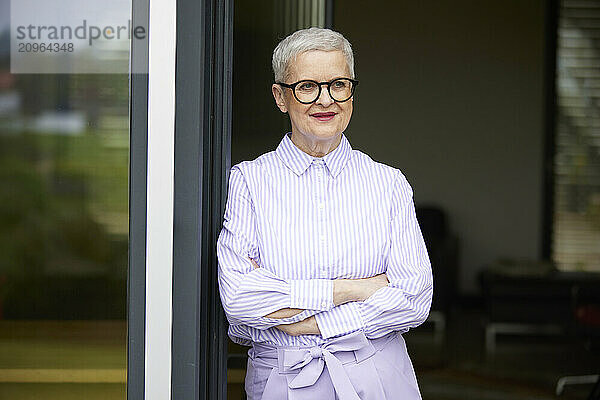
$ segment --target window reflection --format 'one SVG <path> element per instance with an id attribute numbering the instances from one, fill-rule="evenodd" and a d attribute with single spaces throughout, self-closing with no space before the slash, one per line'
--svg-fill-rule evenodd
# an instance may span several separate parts
<path id="1" fill-rule="evenodd" d="M 124 399 L 126 372 L 126 290 L 128 247 L 128 230 L 129 80 L 127 74 L 10 74 L 7 0 L 0 0 L 0 397 L 14 399 L 38 398 L 51 399 Z"/>

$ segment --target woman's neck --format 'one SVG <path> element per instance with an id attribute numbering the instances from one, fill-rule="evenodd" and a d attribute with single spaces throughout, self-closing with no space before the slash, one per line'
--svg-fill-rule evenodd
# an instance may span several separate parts
<path id="1" fill-rule="evenodd" d="M 314 157 L 322 157 L 334 150 L 340 144 L 341 140 L 341 134 L 329 140 L 308 140 L 301 135 L 296 135 L 292 132 L 291 138 L 292 142 L 301 150 L 310 155 Z"/>

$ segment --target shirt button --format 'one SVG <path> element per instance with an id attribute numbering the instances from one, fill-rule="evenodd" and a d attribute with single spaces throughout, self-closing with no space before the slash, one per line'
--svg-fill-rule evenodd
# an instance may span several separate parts
<path id="1" fill-rule="evenodd" d="M 320 237 L 321 241 L 325 241 L 325 235 L 321 235 Z"/>
<path id="2" fill-rule="evenodd" d="M 327 308 L 328 305 L 327 302 L 323 301 L 321 304 L 322 308 Z"/>
<path id="3" fill-rule="evenodd" d="M 322 209 L 320 210 L 324 209 L 324 203 L 321 202 L 319 205 L 319 209 Z"/>

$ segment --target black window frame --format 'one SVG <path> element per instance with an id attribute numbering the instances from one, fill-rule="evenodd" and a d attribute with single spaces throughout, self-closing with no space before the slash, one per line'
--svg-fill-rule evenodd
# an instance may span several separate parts
<path id="1" fill-rule="evenodd" d="M 174 213 L 172 356 L 172 382 L 171 395 L 173 399 L 226 399 L 226 344 L 225 319 L 220 302 L 217 281 L 216 240 L 222 224 L 222 216 L 226 198 L 228 172 L 230 168 L 232 70 L 233 54 L 233 0 L 212 0 L 200 2 L 193 0 L 177 0 L 177 18 L 175 98 Z"/>

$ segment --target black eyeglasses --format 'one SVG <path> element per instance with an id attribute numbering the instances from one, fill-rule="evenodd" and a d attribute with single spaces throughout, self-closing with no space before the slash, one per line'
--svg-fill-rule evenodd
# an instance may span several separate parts
<path id="1" fill-rule="evenodd" d="M 338 78 L 328 82 L 319 82 L 312 80 L 303 80 L 290 84 L 279 82 L 275 83 L 281 86 L 292 89 L 295 99 L 303 104 L 309 104 L 314 102 L 319 98 L 322 89 L 322 85 L 326 85 L 330 96 L 335 102 L 344 102 L 348 100 L 353 96 L 355 89 L 359 82 L 357 80 L 346 78 Z"/>

